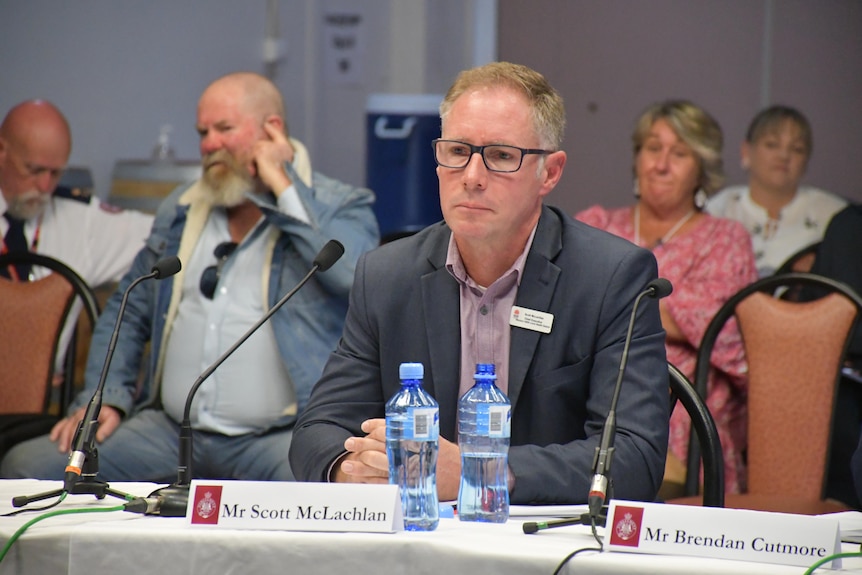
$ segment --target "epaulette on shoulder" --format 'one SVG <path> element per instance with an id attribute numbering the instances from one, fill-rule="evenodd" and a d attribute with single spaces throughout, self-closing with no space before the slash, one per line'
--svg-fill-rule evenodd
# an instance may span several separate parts
<path id="1" fill-rule="evenodd" d="M 89 189 L 76 187 L 72 188 L 63 186 L 58 186 L 55 190 L 53 194 L 54 197 L 78 201 L 88 205 L 93 197 Z"/>

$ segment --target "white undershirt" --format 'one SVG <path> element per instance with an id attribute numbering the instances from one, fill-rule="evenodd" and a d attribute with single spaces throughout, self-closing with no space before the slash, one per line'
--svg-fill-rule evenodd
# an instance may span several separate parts
<path id="1" fill-rule="evenodd" d="M 175 421 L 181 421 L 188 391 L 201 373 L 242 336 L 265 313 L 262 270 L 267 266 L 266 240 L 269 228 L 263 219 L 246 237 L 224 264 L 213 300 L 204 298 L 199 289 L 201 275 L 205 268 L 216 263 L 213 251 L 218 244 L 230 240 L 224 209 L 215 209 L 211 213 L 186 268 L 179 307 L 165 349 L 165 359 L 161 392 L 164 409 Z M 191 419 L 193 428 L 233 435 L 261 431 L 296 403 L 295 390 L 280 355 L 271 322 L 267 322 L 229 357 L 200 387 L 192 404 Z"/>

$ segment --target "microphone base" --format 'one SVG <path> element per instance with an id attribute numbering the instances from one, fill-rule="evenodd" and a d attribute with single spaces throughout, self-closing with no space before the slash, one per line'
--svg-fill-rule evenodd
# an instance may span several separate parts
<path id="1" fill-rule="evenodd" d="M 74 483 L 68 493 L 72 495 L 87 494 L 93 495 L 98 499 L 103 499 L 108 495 L 125 500 L 129 500 L 134 497 L 127 493 L 112 489 L 106 482 L 94 479 L 90 480 L 86 479 L 82 479 Z M 31 503 L 59 496 L 66 490 L 65 487 L 29 496 L 18 496 L 13 498 L 12 505 L 17 508 L 26 506 Z"/>
<path id="2" fill-rule="evenodd" d="M 149 497 L 157 497 L 160 501 L 158 515 L 168 517 L 185 517 L 187 513 L 187 508 L 190 495 L 190 485 L 171 484 L 173 485 L 158 489 L 152 492 Z"/>

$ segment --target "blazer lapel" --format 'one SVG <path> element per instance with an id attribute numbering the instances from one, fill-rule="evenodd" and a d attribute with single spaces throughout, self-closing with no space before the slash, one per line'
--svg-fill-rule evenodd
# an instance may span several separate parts
<path id="1" fill-rule="evenodd" d="M 422 302 L 428 341 L 430 362 L 430 374 L 426 371 L 426 388 L 435 398 L 440 406 L 440 432 L 452 441 L 456 441 L 457 402 L 460 383 L 460 305 L 458 284 L 445 268 L 445 258 L 448 234 L 445 241 L 429 259 L 435 270 L 422 277 Z"/>
<path id="2" fill-rule="evenodd" d="M 516 299 L 516 306 L 548 313 L 560 273 L 560 268 L 552 261 L 562 248 L 561 223 L 558 215 L 545 206 L 533 242 L 525 264 L 524 272 Z M 534 330 L 512 327 L 511 334 L 509 367 L 508 396 L 514 409 L 540 339 L 544 334 Z"/>

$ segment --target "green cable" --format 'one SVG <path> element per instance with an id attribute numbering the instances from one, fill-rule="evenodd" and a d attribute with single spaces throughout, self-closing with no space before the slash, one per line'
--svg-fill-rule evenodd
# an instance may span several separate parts
<path id="1" fill-rule="evenodd" d="M 804 575 L 810 575 L 819 567 L 824 564 L 840 558 L 858 557 L 862 557 L 862 552 L 847 552 L 843 553 L 839 553 L 828 556 L 818 561 L 812 565 L 805 571 Z"/>
<path id="2" fill-rule="evenodd" d="M 61 509 L 49 512 L 39 516 L 27 522 L 14 533 L 6 543 L 0 553 L 0 564 L 2 562 L 13 545 L 27 529 L 36 523 L 45 519 L 56 516 L 79 513 L 99 513 L 121 511 L 125 510 L 125 505 L 110 507 L 80 508 Z M 63 493 L 60 500 L 65 499 L 66 493 Z"/>

